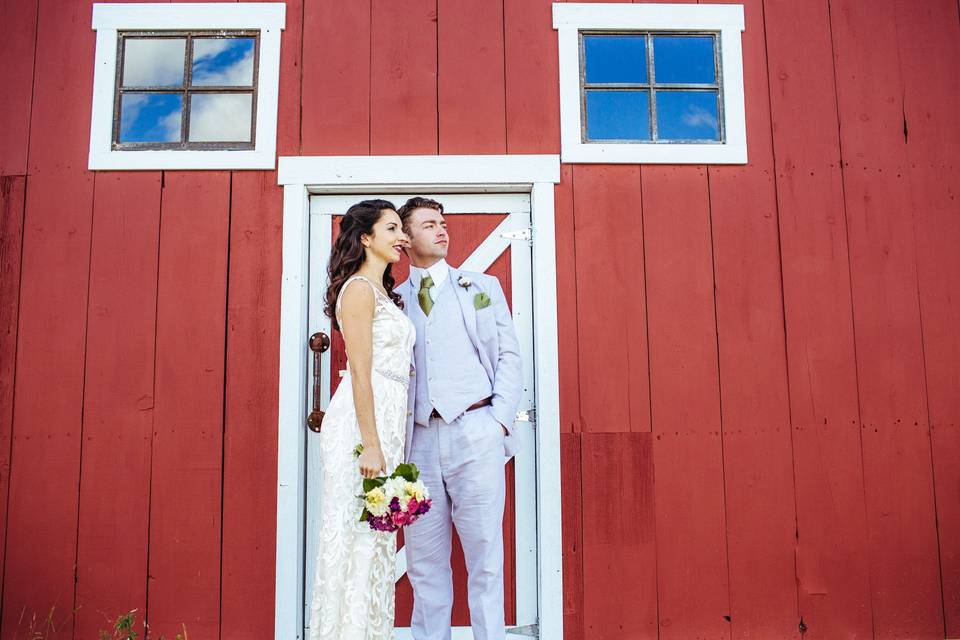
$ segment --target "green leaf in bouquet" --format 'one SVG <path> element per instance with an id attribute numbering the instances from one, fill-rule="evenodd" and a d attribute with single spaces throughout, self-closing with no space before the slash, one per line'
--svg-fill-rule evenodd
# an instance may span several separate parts
<path id="1" fill-rule="evenodd" d="M 392 477 L 401 477 L 409 482 L 416 482 L 419 476 L 419 471 L 415 464 L 411 463 L 405 463 L 398 465 Z"/>
<path id="2" fill-rule="evenodd" d="M 372 515 L 365 507 L 360 515 L 359 522 L 364 522 L 368 520 Z"/>
<path id="3" fill-rule="evenodd" d="M 365 478 L 363 481 L 363 491 L 366 493 L 370 491 L 375 488 L 383 486 L 385 483 L 386 479 L 382 477 L 376 478 Z"/>

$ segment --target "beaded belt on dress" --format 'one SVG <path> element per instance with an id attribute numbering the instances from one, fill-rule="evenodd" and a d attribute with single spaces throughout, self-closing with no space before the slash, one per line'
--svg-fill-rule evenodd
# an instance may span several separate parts
<path id="1" fill-rule="evenodd" d="M 401 373 L 395 372 L 380 368 L 375 368 L 374 370 L 381 375 L 387 378 L 408 386 L 411 373 L 406 375 Z"/>

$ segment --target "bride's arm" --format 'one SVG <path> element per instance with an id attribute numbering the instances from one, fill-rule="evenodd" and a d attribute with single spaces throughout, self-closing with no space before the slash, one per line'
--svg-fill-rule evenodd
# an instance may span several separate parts
<path id="1" fill-rule="evenodd" d="M 376 428 L 371 377 L 372 365 L 372 331 L 375 306 L 375 294 L 369 286 L 350 286 L 351 281 L 342 295 L 340 321 L 346 347 L 356 414 L 362 439 L 363 451 L 359 459 L 360 473 L 366 478 L 375 477 L 385 470 L 385 462 Z"/>

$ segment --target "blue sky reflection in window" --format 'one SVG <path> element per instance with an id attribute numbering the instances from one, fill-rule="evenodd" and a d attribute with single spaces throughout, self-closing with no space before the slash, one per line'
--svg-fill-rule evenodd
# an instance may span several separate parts
<path id="1" fill-rule="evenodd" d="M 253 86 L 254 38 L 194 38 L 193 46 L 192 84 L 198 86 Z"/>
<path id="2" fill-rule="evenodd" d="M 131 93 L 122 95 L 119 142 L 176 142 L 181 139 L 182 94 L 158 93 Z"/>
<path id="3" fill-rule="evenodd" d="M 721 142 L 720 109 L 720 88 L 716 70 L 716 36 L 709 34 L 688 34 L 637 33 L 633 34 L 583 34 L 584 139 L 588 142 Z"/>
<path id="4" fill-rule="evenodd" d="M 145 38 L 134 35 L 124 38 L 118 135 L 118 143 L 158 143 L 176 146 L 197 142 L 209 143 L 252 144 L 252 132 L 256 38 L 247 36 L 215 37 L 198 34 L 191 37 Z M 188 83 L 184 76 L 185 58 L 190 55 Z M 189 122 L 183 123 L 184 115 L 189 105 Z M 185 128 L 187 140 L 182 139 Z"/>

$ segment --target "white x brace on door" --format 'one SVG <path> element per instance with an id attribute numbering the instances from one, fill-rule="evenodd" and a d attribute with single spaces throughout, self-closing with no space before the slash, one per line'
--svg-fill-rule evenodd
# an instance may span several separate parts
<path id="1" fill-rule="evenodd" d="M 451 259 L 452 266 L 471 271 L 485 272 L 505 251 L 510 250 L 509 271 L 512 312 L 524 362 L 524 392 L 514 428 L 522 444 L 514 462 L 514 508 L 507 511 L 506 517 L 513 517 L 514 540 L 505 539 L 505 545 L 513 545 L 514 570 L 506 575 L 513 580 L 514 601 L 515 620 L 508 620 L 507 632 L 521 636 L 536 636 L 538 619 L 537 486 L 535 420 L 535 384 L 530 195 L 526 193 L 435 194 L 429 196 L 443 203 L 448 222 L 453 229 L 458 214 L 489 215 L 502 219 L 461 264 Z M 399 207 L 410 195 L 372 194 L 360 195 L 310 195 L 309 333 L 331 333 L 330 321 L 322 312 L 326 283 L 326 270 L 333 234 L 333 220 L 358 201 L 373 198 L 387 199 Z M 304 623 L 308 625 L 318 537 L 320 483 L 318 438 L 314 433 L 307 437 L 304 593 Z M 330 400 L 331 373 L 331 351 L 321 354 L 320 369 L 320 408 L 325 408 Z M 396 580 L 400 581 L 406 570 L 406 557 L 402 547 L 397 554 Z M 469 626 L 453 626 L 453 640 L 473 638 Z M 410 638 L 409 627 L 398 627 L 396 637 L 400 640 Z M 309 375 L 314 375 L 311 361 Z"/>

